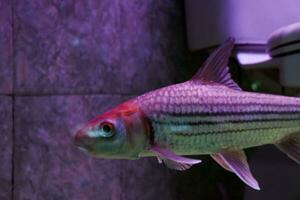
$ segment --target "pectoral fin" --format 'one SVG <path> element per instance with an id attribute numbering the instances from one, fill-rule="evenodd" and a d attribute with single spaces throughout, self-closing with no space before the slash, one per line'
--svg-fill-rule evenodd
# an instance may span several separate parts
<path id="1" fill-rule="evenodd" d="M 246 156 L 243 150 L 224 150 L 220 152 L 215 154 L 211 155 L 213 159 L 225 169 L 234 173 L 245 183 L 251 187 L 257 190 L 261 190 L 256 180 L 253 176 L 248 165 Z"/>
<path id="2" fill-rule="evenodd" d="M 180 170 L 180 171 L 188 169 L 194 165 L 202 162 L 200 161 L 202 160 L 192 159 L 188 158 L 177 155 L 171 151 L 165 148 L 160 147 L 155 145 L 152 145 L 149 150 L 154 153 L 157 157 L 159 161 L 159 163 L 163 163 L 168 167 L 172 169 Z"/>
<path id="3" fill-rule="evenodd" d="M 278 143 L 276 145 L 281 151 L 285 153 L 292 159 L 299 164 L 300 164 L 300 133 L 294 133 L 296 134 L 292 134 L 284 138 Z"/>

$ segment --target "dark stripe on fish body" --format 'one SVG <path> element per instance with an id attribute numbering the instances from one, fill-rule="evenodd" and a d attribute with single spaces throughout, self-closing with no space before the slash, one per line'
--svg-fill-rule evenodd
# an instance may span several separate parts
<path id="1" fill-rule="evenodd" d="M 210 112 L 189 113 L 183 113 L 165 112 L 159 112 L 156 114 L 161 114 L 166 115 L 180 117 L 180 116 L 187 117 L 204 116 L 226 116 L 235 115 L 240 116 L 252 114 L 264 115 L 269 114 L 289 114 L 293 115 L 296 114 L 300 114 L 300 111 L 285 111 L 287 112 L 281 111 L 266 111 L 248 112 L 244 112 L 240 111 L 242 112 L 218 112 L 214 113 Z"/>
<path id="2" fill-rule="evenodd" d="M 266 119 L 250 120 L 246 120 L 228 121 L 218 121 L 220 122 L 214 121 L 200 121 L 194 122 L 176 121 L 171 121 L 163 120 L 165 121 L 159 120 L 153 120 L 154 123 L 163 124 L 181 125 L 201 125 L 208 124 L 206 125 L 217 124 L 222 124 L 237 123 L 258 122 L 274 122 L 291 121 L 300 120 L 300 117 L 297 118 L 283 119 L 276 118 L 278 119 L 272 118 L 274 119 Z"/>
<path id="3" fill-rule="evenodd" d="M 204 113 L 197 115 L 188 115 L 166 114 L 158 114 L 160 113 L 155 114 L 151 117 L 151 121 L 155 122 L 168 123 L 175 123 L 173 124 L 179 123 L 179 124 L 183 123 L 188 124 L 215 123 L 230 122 L 228 123 L 239 122 L 264 121 L 280 120 L 299 119 L 300 119 L 300 112 L 294 113 L 290 112 L 282 113 L 277 113 L 273 112 L 271 113 L 261 112 L 252 113 L 251 114 L 245 113 L 217 113 L 219 114 Z"/>
<path id="4" fill-rule="evenodd" d="M 262 105 L 258 103 L 252 103 L 244 104 L 236 103 L 238 104 L 219 103 L 202 105 L 196 104 L 185 104 L 181 105 L 181 104 L 176 102 L 171 104 L 165 103 L 160 103 L 150 104 L 149 107 L 152 111 L 154 111 L 158 113 L 176 115 L 190 115 L 209 114 L 236 113 L 240 113 L 247 114 L 255 112 L 259 114 L 268 113 L 295 113 L 300 112 L 300 107 L 293 104 L 289 105 L 274 104 L 270 104 Z"/>
<path id="5" fill-rule="evenodd" d="M 172 121 L 172 117 L 168 119 L 160 120 L 152 120 L 153 125 L 155 128 L 161 130 L 157 132 L 168 132 L 178 134 L 196 135 L 203 134 L 223 133 L 235 131 L 252 130 L 256 130 L 278 128 L 287 128 L 291 126 L 294 127 L 300 127 L 300 120 L 299 116 L 295 117 L 293 116 L 289 116 L 290 118 L 285 119 L 281 118 L 273 119 L 274 118 L 266 119 L 262 119 L 256 120 L 254 119 L 250 120 L 244 119 L 246 120 L 214 121 L 216 122 L 210 121 L 201 121 L 201 120 L 193 122 L 187 120 L 187 121 L 180 120 L 176 121 Z M 257 126 L 257 128 L 250 128 L 253 126 Z"/>
<path id="6" fill-rule="evenodd" d="M 223 99 L 223 102 L 219 102 L 207 103 L 201 104 L 201 100 L 198 101 L 200 102 L 192 102 L 188 103 L 186 102 L 185 106 L 201 106 L 199 105 L 206 106 L 219 106 L 223 107 L 246 106 L 262 106 L 267 107 L 265 106 L 278 107 L 282 107 L 289 108 L 293 107 L 295 108 L 299 108 L 299 105 L 295 103 L 289 104 L 290 103 L 283 104 L 277 103 L 273 103 L 263 104 L 259 102 L 246 102 L 244 103 L 240 102 L 236 102 L 232 101 L 232 102 L 228 99 Z M 191 96 L 178 96 L 173 98 L 177 98 L 177 101 L 172 102 L 158 101 L 149 102 L 149 104 L 168 105 L 175 106 L 179 106 L 183 104 L 179 102 L 182 100 L 182 99 L 188 101 L 187 97 L 188 98 L 194 98 L 198 99 L 198 97 Z M 221 97 L 215 97 L 217 99 Z M 212 98 L 213 99 L 212 95 L 210 98 Z"/>
<path id="7" fill-rule="evenodd" d="M 287 127 L 277 127 L 275 128 L 265 127 L 263 128 L 256 128 L 241 130 L 232 130 L 222 131 L 212 133 L 214 134 L 218 134 L 239 133 L 251 131 L 260 131 L 264 130 L 277 129 L 287 129 Z M 181 136 L 191 136 L 196 134 L 186 133 L 176 133 L 176 135 Z M 213 134 L 210 132 L 202 132 L 204 133 L 200 133 L 203 134 Z"/>

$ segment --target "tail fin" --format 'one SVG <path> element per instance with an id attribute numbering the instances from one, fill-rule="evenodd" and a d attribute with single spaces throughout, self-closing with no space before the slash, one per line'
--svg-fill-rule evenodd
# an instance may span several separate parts
<path id="1" fill-rule="evenodd" d="M 294 133 L 285 137 L 278 143 L 276 145 L 280 150 L 286 154 L 292 159 L 299 164 L 300 164 L 300 133 Z"/>

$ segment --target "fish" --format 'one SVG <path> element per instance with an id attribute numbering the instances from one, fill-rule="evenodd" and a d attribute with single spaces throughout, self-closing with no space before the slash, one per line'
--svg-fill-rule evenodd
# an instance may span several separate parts
<path id="1" fill-rule="evenodd" d="M 192 78 L 182 83 L 175 84 L 157 89 L 128 100 L 105 112 L 90 121 L 75 133 L 74 140 L 75 145 L 89 154 L 96 157 L 112 159 L 125 159 L 132 160 L 144 157 L 156 157 L 159 162 L 172 169 L 179 170 L 186 170 L 195 165 L 201 163 L 200 159 L 190 158 L 191 155 L 209 155 L 223 168 L 235 174 L 246 184 L 256 190 L 261 190 L 250 169 L 244 149 L 269 144 L 273 144 L 280 150 L 300 165 L 300 98 L 243 91 L 231 77 L 228 64 L 235 43 L 233 38 L 229 38 L 211 54 Z"/>

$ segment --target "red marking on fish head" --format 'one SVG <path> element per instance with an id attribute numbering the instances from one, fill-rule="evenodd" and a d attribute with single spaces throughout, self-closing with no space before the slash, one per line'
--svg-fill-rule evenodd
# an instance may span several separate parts
<path id="1" fill-rule="evenodd" d="M 78 131 L 74 138 L 76 145 L 84 149 L 94 155 L 102 157 L 115 158 L 137 158 L 141 151 L 145 150 L 148 142 L 149 129 L 143 113 L 135 102 L 131 101 L 127 101 L 108 111 L 98 116 L 89 122 L 82 129 Z"/>

